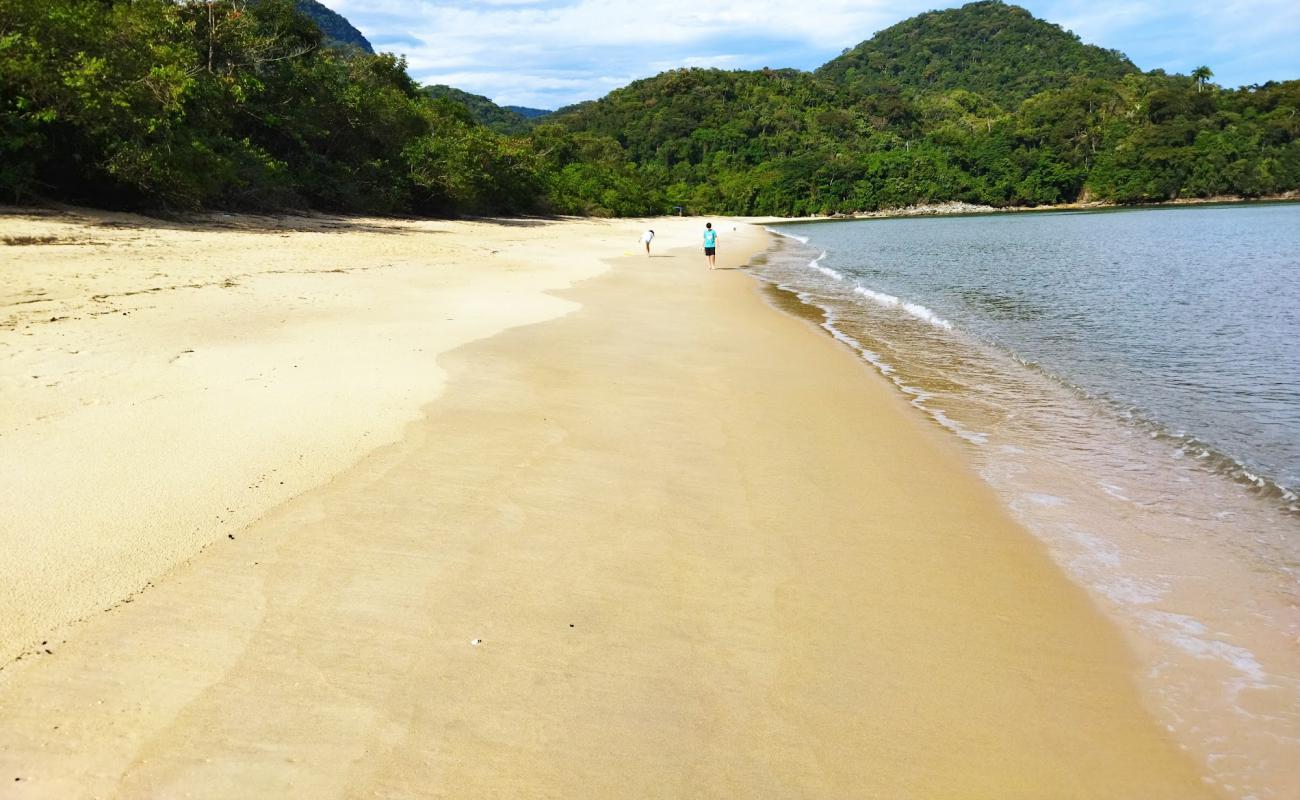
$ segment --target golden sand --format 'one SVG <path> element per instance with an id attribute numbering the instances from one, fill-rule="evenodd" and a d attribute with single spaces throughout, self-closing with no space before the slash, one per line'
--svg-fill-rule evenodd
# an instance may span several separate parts
<path id="1" fill-rule="evenodd" d="M 958 453 L 847 351 L 803 321 L 773 311 L 739 264 L 767 243 L 760 229 L 722 225 L 719 272 L 705 269 L 695 220 L 655 220 L 662 258 L 616 257 L 603 275 L 595 258 L 631 250 L 640 223 L 569 223 L 499 230 L 438 223 L 440 254 L 373 278 L 368 302 L 249 333 L 244 358 L 258 357 L 257 343 L 311 328 L 291 355 L 321 359 L 371 330 L 409 327 L 399 342 L 435 342 L 450 310 L 494 320 L 417 368 L 443 373 L 409 391 L 432 400 L 404 429 L 402 401 L 374 414 L 387 445 L 368 449 L 348 426 L 323 417 L 313 432 L 353 458 L 328 458 L 325 481 L 206 538 L 211 547 L 161 576 L 132 602 L 68 628 L 50 654 L 29 655 L 0 672 L 0 787 L 18 797 L 571 797 L 1190 798 L 1208 796 L 1194 768 L 1142 710 L 1119 636 L 962 463 Z M 338 383 L 409 382 L 415 361 L 368 363 L 387 351 L 378 343 L 304 384 L 276 385 L 288 412 L 254 397 L 230 396 L 231 418 L 290 413 L 296 404 L 349 418 L 370 412 L 368 396 L 306 398 Z M 186 513 L 181 483 L 207 468 L 155 441 L 147 465 L 171 513 Z M 292 234 L 275 253 L 287 263 L 346 263 L 391 239 L 356 230 L 312 254 Z M 88 538 L 119 486 L 110 482 L 61 535 Z M 292 457 L 262 428 L 230 432 L 238 450 Z M 6 427 L 5 454 L 43 465 L 40 447 L 73 448 L 53 430 L 15 450 Z M 29 583 L 68 580 L 62 554 L 21 563 Z M 4 556 L 46 546 L 51 528 L 7 531 Z M 190 323 L 214 336 L 229 324 L 216 306 L 188 309 Z M 115 473 L 123 453 L 97 452 L 61 467 Z M 209 476 L 212 496 L 246 497 L 230 470 Z M 288 301 L 250 281 L 248 313 Z M 294 291 L 322 292 L 331 275 L 295 277 Z M 96 348 L 119 328 L 89 328 L 77 347 Z M 171 529 L 159 523 L 132 545 L 141 553 Z M 490 253 L 496 235 L 518 239 L 505 259 Z M 169 430 L 207 423 L 157 415 L 156 424 Z M 175 232 L 138 230 L 142 246 Z M 105 354 L 94 359 L 107 382 L 115 365 Z M 5 494 L 6 507 L 25 509 L 31 497 Z M 248 249 L 240 269 L 258 270 L 259 255 Z M 576 288 L 540 293 L 587 276 Z M 511 290 L 519 307 L 497 304 Z"/>

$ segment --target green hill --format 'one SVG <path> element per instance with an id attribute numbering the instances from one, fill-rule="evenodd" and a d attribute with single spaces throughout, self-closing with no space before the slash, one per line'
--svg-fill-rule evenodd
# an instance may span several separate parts
<path id="1" fill-rule="evenodd" d="M 497 132 L 511 135 L 524 133 L 530 126 L 529 117 L 514 108 L 501 107 L 485 96 L 472 94 L 456 88 L 444 85 L 430 85 L 423 87 L 423 91 L 432 99 L 444 99 L 464 106 L 475 121 Z M 524 108 L 536 117 L 550 113 L 549 112 Z"/>
<path id="2" fill-rule="evenodd" d="M 1037 19 L 1025 9 L 994 0 L 981 0 L 959 8 L 925 13 L 885 29 L 818 69 L 817 75 L 838 83 L 874 87 L 891 84 L 916 93 L 963 89 L 975 92 L 1010 109 L 1031 95 L 1048 89 L 1061 88 L 1077 77 L 1116 79 L 1139 71 L 1123 53 L 1082 43 L 1077 36 L 1052 23 Z"/>
<path id="3" fill-rule="evenodd" d="M 696 162 L 721 149 L 752 155 L 761 160 L 783 150 L 781 142 L 790 141 L 792 153 L 795 135 L 808 129 L 803 108 L 831 105 L 836 88 L 799 70 L 732 71 L 696 68 L 675 70 L 634 82 L 599 100 L 558 110 L 553 117 L 571 130 L 588 132 L 617 138 L 636 162 L 659 160 L 669 167 L 682 162 Z"/>
<path id="4" fill-rule="evenodd" d="M 551 110 L 541 109 L 520 106 L 508 105 L 502 108 L 518 114 L 526 119 L 537 119 L 553 113 Z"/>
<path id="5" fill-rule="evenodd" d="M 1090 46 L 1013 6 L 988 1 L 922 15 L 894 26 L 818 70 L 673 70 L 617 90 L 603 98 L 530 119 L 536 110 L 501 108 L 486 98 L 449 88 L 416 86 L 399 57 L 321 44 L 349 34 L 329 14 L 300 14 L 301 0 L 215 0 L 199 4 L 159 0 L 2 0 L 0 15 L 0 200 L 23 202 L 38 198 L 122 207 L 267 209 L 305 207 L 373 213 L 553 212 L 630 215 L 661 213 L 678 204 L 698 213 L 795 215 L 870 210 L 944 201 L 1031 206 L 1090 199 L 1127 203 L 1225 195 L 1260 197 L 1300 190 L 1300 79 L 1230 90 L 1213 85 L 1208 67 L 1188 76 L 1138 72 L 1124 56 Z"/>
<path id="6" fill-rule="evenodd" d="M 41 199 L 150 210 L 313 208 L 353 212 L 448 214 L 553 210 L 539 160 L 526 142 L 508 140 L 473 122 L 462 106 L 430 100 L 408 75 L 404 60 L 390 54 L 369 54 L 360 47 L 321 47 L 326 32 L 292 0 L 212 0 L 211 4 L 165 0 L 3 0 L 0 11 L 0 202 L 25 202 Z"/>
<path id="7" fill-rule="evenodd" d="M 369 54 L 375 53 L 371 44 L 346 18 L 314 0 L 296 0 L 296 5 L 299 11 L 314 21 L 321 30 L 327 41 L 338 44 L 354 46 Z"/>
<path id="8" fill-rule="evenodd" d="M 813 73 L 791 70 L 728 71 L 692 69 L 666 72 L 555 113 L 553 120 L 572 133 L 612 139 L 648 180 L 661 187 L 667 204 L 712 212 L 791 215 L 868 210 L 958 200 L 995 206 L 1054 204 L 1086 199 L 1140 202 L 1229 194 L 1259 196 L 1295 190 L 1300 184 L 1300 80 L 1228 91 L 1188 76 L 1140 73 L 1124 55 L 1080 43 L 1077 37 L 1014 6 L 986 0 L 955 9 L 922 14 L 883 31 Z"/>

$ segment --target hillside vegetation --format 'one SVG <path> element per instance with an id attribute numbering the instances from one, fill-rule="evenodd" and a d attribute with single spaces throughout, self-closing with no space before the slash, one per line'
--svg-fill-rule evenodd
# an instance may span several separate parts
<path id="1" fill-rule="evenodd" d="M 325 6 L 316 0 L 297 0 L 297 7 L 299 11 L 314 21 L 321 31 L 326 41 L 331 43 L 356 47 L 369 54 L 374 54 L 372 45 L 359 30 L 354 27 L 346 18 Z"/>
<path id="2" fill-rule="evenodd" d="M 526 132 L 530 126 L 530 119 L 540 116 L 546 112 L 535 113 L 529 117 L 511 108 L 499 106 L 485 96 L 477 95 L 446 85 L 430 85 L 423 88 L 425 94 L 436 100 L 446 100 L 464 107 L 476 122 L 499 133 L 510 134 L 518 134 Z"/>
<path id="3" fill-rule="evenodd" d="M 512 105 L 503 106 L 503 108 L 530 120 L 534 120 L 552 114 L 551 110 Z"/>
<path id="4" fill-rule="evenodd" d="M 964 89 L 1008 108 L 1041 91 L 1064 88 L 1076 77 L 1117 79 L 1139 71 L 1124 54 L 1080 42 L 1078 37 L 1051 23 L 1037 19 L 1024 9 L 992 0 L 980 0 L 955 11 L 931 11 L 887 28 L 817 70 L 817 74 L 835 83 L 865 90 L 894 86 L 919 94 Z"/>
<path id="5" fill-rule="evenodd" d="M 48 198 L 116 207 L 269 209 L 311 207 L 342 211 L 424 214 L 550 212 L 630 215 L 664 212 L 678 204 L 698 213 L 800 214 L 859 211 L 944 201 L 1031 206 L 1089 199 L 1128 203 L 1230 194 L 1255 197 L 1300 189 L 1300 80 L 1228 90 L 1213 85 L 1208 69 L 1186 76 L 1139 72 L 1121 54 L 1093 47 L 1014 6 L 988 0 L 913 18 L 882 32 L 813 73 L 786 69 L 746 71 L 675 70 L 623 87 L 598 100 L 534 118 L 449 87 L 418 87 L 399 58 L 336 46 L 296 0 L 4 0 L 0 5 L 0 199 Z"/>
<path id="6" fill-rule="evenodd" d="M 638 185 L 623 186 L 631 169 L 607 143 L 592 144 L 587 137 L 555 131 L 521 139 L 501 136 L 476 123 L 462 106 L 433 100 L 418 89 L 400 58 L 326 46 L 321 29 L 290 0 L 191 2 L 164 0 L 5 0 L 0 5 L 0 198 L 13 202 L 45 198 L 112 207 L 183 210 L 207 208 L 258 210 L 309 208 L 359 212 L 439 214 L 499 212 L 643 212 L 658 209 Z M 601 207 L 572 188 L 578 177 L 603 187 L 621 187 L 618 209 Z M 582 157 L 583 165 L 569 171 L 566 159 Z"/>
<path id="7" fill-rule="evenodd" d="M 956 9 L 927 13 L 885 30 L 814 73 L 785 70 L 734 71 L 676 70 L 620 88 L 600 100 L 561 110 L 551 119 L 569 129 L 615 139 L 649 179 L 663 188 L 666 204 L 727 213 L 797 215 L 872 210 L 943 201 L 961 201 L 998 206 L 1031 206 L 1089 199 L 1127 203 L 1222 195 L 1260 196 L 1300 189 L 1300 80 L 1227 91 L 1191 77 L 1139 73 L 1123 55 L 1079 43 L 1077 38 L 1015 6 L 986 0 Z"/>

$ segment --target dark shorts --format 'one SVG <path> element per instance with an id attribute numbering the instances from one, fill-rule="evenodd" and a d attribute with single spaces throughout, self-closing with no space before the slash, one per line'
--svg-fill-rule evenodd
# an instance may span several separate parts
<path id="1" fill-rule="evenodd" d="M 707 256 L 712 256 L 716 255 L 716 247 L 704 247 L 704 254 Z"/>

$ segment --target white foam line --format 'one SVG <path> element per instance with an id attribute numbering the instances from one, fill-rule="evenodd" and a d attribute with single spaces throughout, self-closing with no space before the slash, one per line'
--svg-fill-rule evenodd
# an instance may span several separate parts
<path id="1" fill-rule="evenodd" d="M 853 286 L 854 294 L 859 294 L 888 308 L 900 308 L 918 319 L 944 330 L 952 330 L 954 325 L 936 313 L 918 303 L 910 303 L 880 291 L 869 289 L 865 286 Z"/>
<path id="2" fill-rule="evenodd" d="M 953 325 L 923 305 L 904 301 L 893 295 L 873 290 L 859 285 L 854 288 L 855 293 L 872 300 L 885 307 L 898 308 L 915 317 L 936 327 L 946 330 L 953 330 Z"/>
<path id="3" fill-rule="evenodd" d="M 845 275 L 834 269 L 829 267 L 822 266 L 820 262 L 828 255 L 824 250 L 818 257 L 809 262 L 808 266 L 837 281 L 841 281 L 845 280 Z"/>
<path id="4" fill-rule="evenodd" d="M 853 291 L 858 294 L 874 301 L 881 305 L 888 307 L 898 307 L 901 303 L 898 297 L 884 293 L 875 291 L 862 286 L 856 286 Z"/>
<path id="5" fill-rule="evenodd" d="M 952 330 L 952 324 L 939 316 L 929 309 L 921 305 L 914 303 L 907 302 L 903 304 L 904 310 L 916 317 L 931 324 L 946 330 Z"/>
<path id="6" fill-rule="evenodd" d="M 950 418 L 942 410 L 929 407 L 925 402 L 935 395 L 904 382 L 896 373 L 895 368 L 884 360 L 881 356 L 850 335 L 846 334 L 835 325 L 836 317 L 833 309 L 815 302 L 811 295 L 784 283 L 777 283 L 778 288 L 795 293 L 799 300 L 820 309 L 826 315 L 826 321 L 820 326 L 836 339 L 858 352 L 862 358 L 874 367 L 900 390 L 911 398 L 909 403 L 933 419 L 941 426 L 969 443 L 983 446 L 989 441 L 987 434 L 971 431 Z"/>
<path id="7" fill-rule="evenodd" d="M 1259 686 L 1266 685 L 1269 676 L 1253 652 L 1245 648 L 1222 641 L 1211 634 L 1202 622 L 1190 616 L 1169 612 L 1152 610 L 1142 612 L 1139 616 L 1158 631 L 1161 638 L 1197 659 L 1209 659 L 1221 661 L 1239 672 L 1245 678 Z"/>
<path id="8" fill-rule="evenodd" d="M 927 412 L 941 425 L 966 441 L 976 445 L 985 445 L 988 441 L 988 435 L 983 433 L 970 431 L 954 421 L 941 410 L 926 408 Z"/>
<path id="9" fill-rule="evenodd" d="M 769 227 L 764 227 L 765 230 L 775 235 L 780 236 L 798 241 L 803 244 L 807 244 L 809 242 L 809 238 L 792 234 L 790 234 L 775 230 Z"/>

